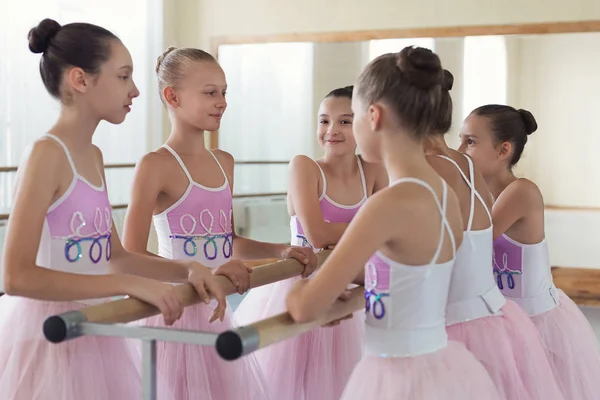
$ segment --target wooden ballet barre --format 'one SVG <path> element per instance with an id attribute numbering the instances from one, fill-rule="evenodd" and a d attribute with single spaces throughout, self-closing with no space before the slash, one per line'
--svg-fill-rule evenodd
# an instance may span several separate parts
<path id="1" fill-rule="evenodd" d="M 126 323 L 150 317 L 160 313 L 159 309 L 150 304 L 134 298 L 128 298 L 97 305 L 48 317 L 43 323 L 43 331 L 47 340 L 57 343 L 81 336 L 79 325 L 83 323 Z M 243 261 L 254 268 L 250 276 L 250 288 L 255 288 L 301 275 L 305 266 L 295 259 L 286 260 L 272 259 L 261 260 Z M 187 283 L 177 286 L 175 289 L 186 307 L 202 302 L 191 284 Z M 215 276 L 227 296 L 238 292 L 230 280 L 223 276 Z M 317 253 L 318 267 L 322 264 L 331 250 L 325 250 Z"/>
<path id="2" fill-rule="evenodd" d="M 330 322 L 344 317 L 365 307 L 364 287 L 360 286 L 351 289 L 351 298 L 345 301 L 337 300 L 325 315 L 315 321 L 307 323 L 296 323 L 287 312 L 272 317 L 258 322 L 221 333 L 217 338 L 216 347 L 218 353 L 224 360 L 234 360 L 255 351 L 322 326 Z"/>

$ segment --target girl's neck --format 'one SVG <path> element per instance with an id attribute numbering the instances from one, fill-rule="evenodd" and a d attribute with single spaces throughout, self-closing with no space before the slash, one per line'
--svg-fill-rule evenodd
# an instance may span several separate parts
<path id="1" fill-rule="evenodd" d="M 77 151 L 82 150 L 92 145 L 92 138 L 96 130 L 100 120 L 89 113 L 75 106 L 64 106 L 63 104 L 59 118 L 55 125 L 48 131 L 66 142 L 72 151 Z"/>
<path id="2" fill-rule="evenodd" d="M 496 174 L 489 176 L 484 177 L 489 188 L 491 192 L 495 199 L 499 198 L 498 197 L 507 186 L 514 181 L 517 180 L 513 173 L 511 169 L 503 169 Z"/>
<path id="3" fill-rule="evenodd" d="M 170 147 L 174 149 L 177 153 L 187 155 L 198 155 L 207 151 L 205 140 L 204 130 L 196 128 L 173 119 L 172 120 L 172 130 L 170 135 L 166 142 Z"/>
<path id="4" fill-rule="evenodd" d="M 417 177 L 423 174 L 424 169 L 433 171 L 426 159 L 423 149 L 423 142 L 401 132 L 391 131 L 383 134 L 381 154 L 383 163 L 388 173 L 390 183 L 402 178 L 409 177 Z"/>
<path id="5" fill-rule="evenodd" d="M 333 176 L 344 179 L 345 178 L 350 178 L 356 174 L 358 168 L 357 157 L 355 154 L 334 155 L 330 155 L 326 154 L 323 159 L 323 164 L 327 165 L 328 172 Z"/>
<path id="6" fill-rule="evenodd" d="M 449 156 L 451 152 L 445 140 L 444 135 L 440 134 L 438 135 L 434 135 L 430 136 L 424 140 L 423 148 L 426 156 L 433 155 L 444 155 Z"/>

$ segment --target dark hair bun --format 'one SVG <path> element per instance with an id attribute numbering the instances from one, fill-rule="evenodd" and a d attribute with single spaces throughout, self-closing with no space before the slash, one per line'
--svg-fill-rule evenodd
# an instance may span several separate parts
<path id="1" fill-rule="evenodd" d="M 442 85 L 442 89 L 446 91 L 450 91 L 452 89 L 454 81 L 454 78 L 451 72 L 445 69 L 443 71 L 444 76 Z"/>
<path id="2" fill-rule="evenodd" d="M 534 116 L 533 116 L 531 112 L 528 111 L 523 109 L 519 109 L 518 112 L 521 116 L 525 125 L 527 135 L 530 135 L 537 130 L 538 126 Z"/>
<path id="3" fill-rule="evenodd" d="M 411 46 L 405 48 L 397 54 L 397 66 L 408 84 L 426 90 L 443 83 L 444 75 L 439 57 L 429 49 Z"/>
<path id="4" fill-rule="evenodd" d="M 44 53 L 48 48 L 52 39 L 58 33 L 61 28 L 61 25 L 53 19 L 44 19 L 35 27 L 30 30 L 28 34 L 29 48 L 33 53 Z"/>

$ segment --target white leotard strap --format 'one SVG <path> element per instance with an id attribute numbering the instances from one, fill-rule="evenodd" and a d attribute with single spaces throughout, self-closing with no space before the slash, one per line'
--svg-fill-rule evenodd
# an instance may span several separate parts
<path id="1" fill-rule="evenodd" d="M 325 197 L 326 193 L 327 185 L 326 178 L 324 172 L 321 167 L 317 161 L 314 161 L 318 168 L 320 172 L 322 179 L 323 184 L 322 191 L 321 195 L 319 197 L 319 201 L 320 201 Z"/>
<path id="2" fill-rule="evenodd" d="M 228 178 L 222 166 L 218 160 L 217 158 L 212 151 L 208 150 L 210 154 L 211 154 L 218 165 L 220 169 L 221 170 L 226 182 L 229 183 Z"/>
<path id="3" fill-rule="evenodd" d="M 63 149 L 68 161 L 74 175 L 78 176 L 75 166 L 74 162 L 66 144 L 63 141 L 53 134 L 47 133 L 46 136 L 52 139 L 58 143 Z"/>
<path id="4" fill-rule="evenodd" d="M 436 264 L 442 249 L 443 248 L 444 232 L 447 231 L 452 244 L 452 250 L 453 258 L 455 257 L 456 245 L 454 236 L 446 217 L 447 201 L 447 183 L 442 179 L 442 184 L 443 190 L 441 203 L 432 187 L 426 182 L 416 178 L 408 177 L 399 179 L 391 183 L 390 186 L 399 184 L 400 183 L 415 183 L 429 190 L 433 196 L 440 212 L 441 216 L 441 230 L 439 242 L 435 253 L 431 262 L 431 264 Z"/>
<path id="5" fill-rule="evenodd" d="M 456 167 L 467 184 L 471 190 L 471 200 L 470 207 L 469 218 L 467 226 L 467 231 L 471 231 L 473 221 L 474 217 L 475 203 L 475 196 L 480 201 L 485 210 L 488 215 L 491 224 L 492 221 L 492 217 L 490 212 L 485 202 L 480 194 L 475 187 L 474 172 L 474 168 L 472 160 L 466 154 L 465 156 L 468 162 L 469 174 L 469 178 L 466 176 L 458 164 L 452 159 L 446 156 L 440 155 L 438 157 L 445 159 L 450 162 Z"/>
<path id="6" fill-rule="evenodd" d="M 364 171 L 360 157 L 357 156 L 357 160 L 360 174 L 364 197 L 368 197 L 366 182 L 366 178 L 364 172 Z"/>
<path id="7" fill-rule="evenodd" d="M 187 168 L 180 157 L 169 145 L 165 144 L 162 147 L 169 151 L 174 157 L 184 172 L 186 176 L 188 179 L 189 183 L 193 183 L 194 182 Z"/>
<path id="8" fill-rule="evenodd" d="M 364 197 L 367 197 L 368 195 L 366 183 L 366 179 L 363 168 L 362 163 L 359 157 L 357 156 L 357 160 L 361 181 Z M 318 162 L 314 161 L 318 168 L 320 172 L 322 179 L 323 183 L 323 187 L 322 192 L 319 198 L 320 201 L 325 197 L 326 193 L 327 185 L 326 178 L 324 172 Z"/>

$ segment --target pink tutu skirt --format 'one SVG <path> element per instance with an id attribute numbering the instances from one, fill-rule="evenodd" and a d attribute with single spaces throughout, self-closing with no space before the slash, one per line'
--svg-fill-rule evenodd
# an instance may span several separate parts
<path id="1" fill-rule="evenodd" d="M 600 348 L 596 337 L 588 321 L 579 308 L 564 292 L 559 290 L 560 305 L 548 312 L 531 317 L 541 336 L 550 360 L 551 367 L 566 399 L 571 400 L 579 399 L 583 400 L 600 399 Z"/>
<path id="2" fill-rule="evenodd" d="M 488 372 L 503 399 L 510 400 L 565 400 L 556 381 L 539 334 L 527 315 L 518 305 L 508 299 L 506 305 L 502 308 L 503 316 L 492 316 L 452 325 L 447 328 L 449 339 L 463 343 L 470 352 L 478 359 Z"/>
<path id="3" fill-rule="evenodd" d="M 364 312 L 357 312 L 354 317 L 335 326 L 318 328 L 276 344 L 257 351 L 256 356 L 270 385 L 272 399 L 309 400 L 338 400 L 355 366 L 362 357 L 362 351 L 364 335 Z M 294 278 L 269 285 L 252 289 L 235 312 L 235 322 L 245 325 L 279 314 L 286 311 L 285 300 L 288 292 L 299 278 Z"/>
<path id="4" fill-rule="evenodd" d="M 0 299 L 0 398 L 7 400 L 133 400 L 141 398 L 141 362 L 134 342 L 126 339 L 94 336 L 86 336 L 55 344 L 47 341 L 43 335 L 43 323 L 47 317 L 65 312 L 83 308 L 83 304 L 68 302 L 48 302 L 4 295 Z M 163 398 L 171 398 L 163 387 L 159 389 Z"/>
<path id="5" fill-rule="evenodd" d="M 385 358 L 374 356 L 367 356 L 358 363 L 343 393 L 342 400 L 362 400 L 366 399 L 395 400 L 500 400 L 501 398 L 484 367 L 460 343 L 449 341 L 447 347 L 434 353 L 406 358 Z"/>
<path id="6" fill-rule="evenodd" d="M 237 400 L 241 399 L 250 400 L 260 400 L 269 399 L 266 382 L 253 354 L 234 361 L 223 360 L 218 354 L 214 346 L 204 346 L 167 342 L 157 342 L 157 370 L 167 381 L 177 400 Z M 185 309 L 182 317 L 170 327 L 176 329 L 219 333 L 232 328 L 231 313 L 227 313 L 223 322 L 217 320 L 210 325 L 209 320 L 213 310 L 209 305 L 199 304 Z M 158 315 L 141 322 L 144 326 L 165 327 L 162 315 Z"/>

